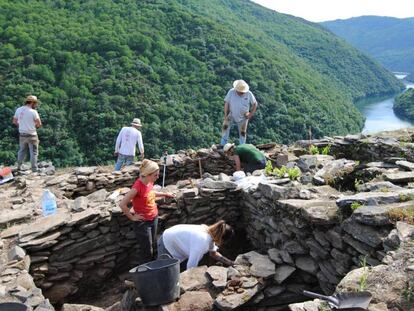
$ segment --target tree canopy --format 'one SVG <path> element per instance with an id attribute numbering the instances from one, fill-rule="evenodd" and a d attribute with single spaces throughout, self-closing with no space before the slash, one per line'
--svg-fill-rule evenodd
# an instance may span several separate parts
<path id="1" fill-rule="evenodd" d="M 395 102 L 393 108 L 395 113 L 399 116 L 403 118 L 409 119 L 410 121 L 414 121 L 414 89 L 411 88 L 406 91 L 395 98 Z"/>
<path id="2" fill-rule="evenodd" d="M 342 20 L 338 20 L 321 23 L 327 28 L 353 45 L 373 57 L 390 70 L 395 71 L 414 73 L 414 31 L 414 17 L 401 19 L 392 17 L 374 16 L 363 16 Z"/>
<path id="3" fill-rule="evenodd" d="M 239 0 L 212 0 L 208 1 L 184 0 L 157 1 L 153 0 L 102 0 L 98 1 L 70 0 L 0 0 L 0 141 L 0 163 L 14 163 L 17 147 L 17 129 L 10 123 L 14 112 L 28 94 L 36 95 L 42 101 L 38 109 L 44 125 L 39 131 L 40 145 L 40 159 L 51 159 L 58 166 L 90 164 L 103 164 L 113 160 L 114 143 L 119 130 L 138 116 L 141 120 L 146 156 L 160 155 L 163 150 L 174 151 L 179 149 L 204 147 L 219 142 L 223 112 L 223 98 L 235 79 L 245 79 L 259 102 L 258 110 L 249 127 L 248 141 L 255 144 L 272 141 L 286 143 L 307 137 L 307 129 L 311 127 L 315 136 L 351 133 L 359 131 L 363 124 L 363 118 L 351 101 L 368 95 L 397 92 L 401 86 L 386 70 L 316 24 L 265 9 L 249 1 Z"/>

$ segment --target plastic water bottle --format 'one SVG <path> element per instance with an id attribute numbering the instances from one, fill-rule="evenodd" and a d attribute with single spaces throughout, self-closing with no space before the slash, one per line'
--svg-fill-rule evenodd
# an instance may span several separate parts
<path id="1" fill-rule="evenodd" d="M 43 216 L 46 216 L 55 214 L 57 210 L 56 198 L 54 194 L 49 190 L 48 189 L 44 189 L 42 197 L 42 206 Z"/>

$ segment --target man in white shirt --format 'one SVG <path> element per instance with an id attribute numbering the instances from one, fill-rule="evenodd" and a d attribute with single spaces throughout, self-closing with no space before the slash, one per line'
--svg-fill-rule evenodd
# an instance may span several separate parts
<path id="1" fill-rule="evenodd" d="M 36 129 L 42 126 L 42 124 L 38 113 L 36 109 L 38 105 L 38 100 L 36 96 L 30 95 L 25 99 L 25 105 L 18 108 L 16 111 L 12 121 L 18 127 L 19 131 L 19 148 L 17 160 L 19 171 L 25 158 L 28 148 L 30 153 L 30 158 L 32 171 L 35 172 L 38 170 L 37 162 L 38 156 L 38 151 L 39 141 Z"/>
<path id="2" fill-rule="evenodd" d="M 246 143 L 247 129 L 248 123 L 256 111 L 258 104 L 255 97 L 251 91 L 249 91 L 249 85 L 243 80 L 237 80 L 233 82 L 233 88 L 229 90 L 224 100 L 224 118 L 222 130 L 222 136 L 220 144 L 223 147 L 228 141 L 231 127 L 234 123 L 237 125 L 239 134 L 239 143 L 242 144 Z"/>
<path id="3" fill-rule="evenodd" d="M 141 132 L 138 129 L 142 127 L 140 119 L 134 118 L 132 122 L 130 127 L 123 127 L 119 133 L 116 141 L 115 150 L 114 154 L 118 157 L 115 166 L 115 171 L 120 171 L 125 162 L 126 165 L 131 165 L 134 160 L 136 149 L 137 143 L 142 160 L 144 157 L 144 149 Z"/>

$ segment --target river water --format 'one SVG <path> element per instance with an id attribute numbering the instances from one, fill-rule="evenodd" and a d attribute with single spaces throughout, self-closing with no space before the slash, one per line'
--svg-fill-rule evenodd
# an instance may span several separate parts
<path id="1" fill-rule="evenodd" d="M 373 100 L 369 99 L 361 101 L 356 104 L 357 107 L 366 118 L 365 124 L 362 133 L 373 133 L 381 131 L 391 130 L 395 130 L 403 128 L 410 128 L 414 127 L 414 123 L 406 120 L 403 120 L 395 115 L 392 108 L 394 104 L 394 100 L 395 96 L 390 98 L 385 98 Z M 402 81 L 406 86 L 406 88 L 414 88 L 414 84 L 403 80 Z M 397 79 L 402 79 L 406 76 L 402 74 L 396 74 Z"/>

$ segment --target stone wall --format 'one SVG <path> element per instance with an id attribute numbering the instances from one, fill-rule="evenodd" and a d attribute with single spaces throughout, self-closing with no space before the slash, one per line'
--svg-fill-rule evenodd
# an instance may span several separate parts
<path id="1" fill-rule="evenodd" d="M 114 190 L 121 187 L 130 187 L 139 175 L 139 165 L 127 167 L 121 171 L 117 172 L 110 172 L 106 169 L 98 167 L 77 168 L 70 174 L 58 177 L 49 182 L 50 187 L 56 185 L 65 193 L 65 196 L 69 198 L 87 195 L 99 189 Z M 170 156 L 168 163 L 166 161 L 165 180 L 165 185 L 174 184 L 180 180 L 186 180 L 190 178 L 200 178 L 205 173 L 209 173 L 215 175 L 232 172 L 234 165 L 228 158 L 223 155 L 223 152 L 211 149 L 201 149 L 198 151 L 189 151 L 176 154 Z M 164 160 L 157 160 L 160 167 L 160 177 L 158 181 L 161 185 L 163 179 L 164 169 Z"/>
<path id="2" fill-rule="evenodd" d="M 343 158 L 367 162 L 379 161 L 383 161 L 390 158 L 404 158 L 408 161 L 414 162 L 414 131 L 411 129 L 405 129 L 405 130 L 393 132 L 386 132 L 374 136 L 361 134 L 342 136 L 337 136 L 334 138 L 327 137 L 323 139 L 311 140 L 305 140 L 296 142 L 296 146 L 300 146 L 302 148 L 307 148 L 311 145 L 321 147 L 330 146 L 330 154 L 334 154 L 336 158 Z"/>
<path id="3" fill-rule="evenodd" d="M 79 197 L 74 201 L 84 201 L 83 211 L 73 213 L 73 209 L 59 208 L 59 213 L 45 218 L 41 218 L 23 228 L 18 233 L 12 230 L 3 232 L 3 237 L 8 237 L 18 234 L 17 244 L 27 252 L 31 259 L 30 272 L 37 286 L 43 290 L 44 295 L 50 299 L 52 303 L 62 302 L 78 291 L 86 288 L 91 291 L 95 286 L 99 286 L 116 271 L 126 271 L 141 262 L 140 257 L 140 252 L 133 229 L 133 223 L 124 216 L 118 206 L 121 196 L 114 200 L 109 199 L 101 190 L 90 195 L 88 200 L 84 197 Z M 205 180 L 196 187 L 190 183 L 181 185 L 181 189 L 173 188 L 178 197 L 173 201 L 159 201 L 160 219 L 160 231 L 175 224 L 184 223 L 205 223 L 210 224 L 220 219 L 224 219 L 238 226 L 240 215 L 239 199 L 240 192 L 233 183 L 224 181 Z"/>
<path id="4" fill-rule="evenodd" d="M 230 177 L 220 172 L 231 170 L 231 164 L 218 152 L 213 150 L 183 153 L 184 161 L 177 160 L 167 167 L 167 189 L 177 195 L 174 200 L 159 201 L 160 217 L 160 233 L 166 228 L 179 223 L 212 223 L 219 219 L 224 219 L 245 230 L 255 252 L 239 255 L 235 271 L 231 268 L 220 271 L 227 276 L 220 286 L 221 290 L 230 288 L 226 284 L 235 274 L 245 278 L 240 292 L 224 291 L 216 296 L 215 304 L 225 310 L 248 303 L 264 310 L 276 310 L 285 308 L 287 304 L 305 299 L 301 294 L 303 289 L 332 293 L 336 286 L 349 271 L 362 265 L 377 265 L 385 260 L 387 252 L 398 248 L 400 241 L 414 238 L 414 227 L 404 222 L 391 219 L 388 212 L 395 208 L 403 210 L 411 206 L 414 195 L 414 190 L 410 182 L 414 182 L 414 164 L 404 159 L 391 159 L 359 165 L 354 161 L 319 155 L 299 155 L 307 150 L 295 149 L 297 157 L 289 156 L 287 166 L 301 168 L 302 174 L 299 182 L 277 176 L 250 176 L 247 184 L 236 184 Z M 102 282 L 118 270 L 133 267 L 140 259 L 131 222 L 121 214 L 118 204 L 122 196 L 112 196 L 108 191 L 131 185 L 138 175 L 138 167 L 132 167 L 118 173 L 107 172 L 101 168 L 79 168 L 72 173 L 47 179 L 45 185 L 59 190 L 74 201 L 61 196 L 57 215 L 37 219 L 23 227 L 10 227 L 0 234 L 11 246 L 17 245 L 26 251 L 32 263 L 23 262 L 44 294 L 54 302 L 62 301 L 83 288 Z M 343 193 L 328 185 L 333 183 L 339 190 L 341 181 L 355 173 L 376 171 L 361 185 L 355 184 L 355 191 Z M 352 145 L 357 146 L 367 144 L 353 137 L 311 142 L 322 146 L 334 141 L 343 140 L 344 150 L 352 150 Z M 373 146 L 370 150 L 395 156 L 400 142 L 390 148 Z M 201 155 L 203 179 L 195 179 L 201 174 L 197 170 Z M 26 302 L 29 297 L 37 297 L 36 292 L 19 299 Z M 376 159 L 375 154 L 361 158 Z M 18 277 L 17 271 L 9 281 Z M 13 287 L 8 292 L 14 294 Z"/>
<path id="5" fill-rule="evenodd" d="M 326 186 L 307 189 L 314 195 L 315 198 L 301 199 L 301 190 L 292 184 L 282 186 L 269 183 L 259 185 L 257 191 L 250 193 L 245 193 L 243 201 L 245 218 L 248 223 L 248 235 L 256 249 L 269 253 L 274 261 L 280 265 L 278 269 L 297 273 L 297 277 L 294 281 L 296 285 L 303 284 L 315 285 L 316 282 L 326 294 L 331 294 L 341 279 L 352 269 L 360 266 L 363 261 L 368 265 L 376 265 L 380 263 L 384 256 L 387 249 L 387 237 L 393 228 L 385 210 L 374 207 L 362 207 L 354 212 L 351 217 L 345 219 L 339 206 L 349 206 L 352 202 L 352 198 L 339 198 L 336 203 L 335 197 L 339 196 L 335 190 Z M 410 194 L 414 194 L 414 190 L 410 190 Z"/>

